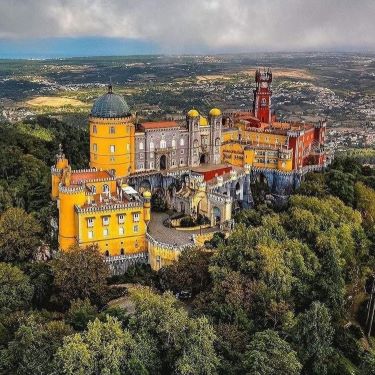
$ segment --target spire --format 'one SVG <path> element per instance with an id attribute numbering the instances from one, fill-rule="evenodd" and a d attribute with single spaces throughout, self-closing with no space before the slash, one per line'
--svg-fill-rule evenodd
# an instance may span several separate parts
<path id="1" fill-rule="evenodd" d="M 63 147 L 61 143 L 59 145 L 59 149 L 57 154 L 56 155 L 56 160 L 62 159 L 66 158 L 65 157 L 63 150 Z"/>

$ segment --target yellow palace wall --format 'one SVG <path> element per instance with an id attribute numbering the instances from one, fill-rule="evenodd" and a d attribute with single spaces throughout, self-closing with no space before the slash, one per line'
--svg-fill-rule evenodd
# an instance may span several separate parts
<path id="1" fill-rule="evenodd" d="M 125 208 L 117 210 L 84 213 L 80 212 L 76 212 L 76 230 L 79 246 L 85 246 L 92 244 L 97 244 L 103 253 L 108 251 L 110 255 L 121 255 L 121 249 L 123 249 L 125 254 L 132 254 L 147 251 L 147 247 L 145 237 L 147 228 L 144 219 L 144 210 L 142 206 L 137 207 Z M 124 222 L 119 224 L 119 215 L 124 215 Z M 133 214 L 139 214 L 139 220 L 134 222 Z M 109 220 L 108 226 L 104 224 L 103 219 L 106 216 Z M 93 219 L 93 226 L 89 228 L 88 219 Z M 93 234 L 92 238 L 88 237 L 91 230 Z M 121 227 L 124 234 L 119 233 Z"/>
<path id="2" fill-rule="evenodd" d="M 135 127 L 133 123 L 134 117 L 130 116 L 122 118 L 111 118 L 105 119 L 90 117 L 89 121 L 90 135 L 90 167 L 104 170 L 115 170 L 118 177 L 126 176 L 131 172 L 135 170 L 135 163 L 134 159 L 135 151 Z"/>

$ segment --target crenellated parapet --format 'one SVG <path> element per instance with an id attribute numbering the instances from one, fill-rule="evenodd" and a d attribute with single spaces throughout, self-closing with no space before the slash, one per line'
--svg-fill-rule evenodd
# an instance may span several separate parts
<path id="1" fill-rule="evenodd" d="M 144 202 L 141 201 L 137 202 L 115 203 L 103 204 L 99 205 L 91 204 L 90 206 L 84 207 L 75 205 L 75 211 L 78 213 L 83 214 L 100 212 L 104 212 L 131 209 L 137 208 L 142 209 L 143 207 L 143 203 Z"/>
<path id="2" fill-rule="evenodd" d="M 84 193 L 85 191 L 85 186 L 76 186 L 78 185 L 72 186 L 64 186 L 61 182 L 59 185 L 59 192 L 65 194 L 72 194 Z"/>

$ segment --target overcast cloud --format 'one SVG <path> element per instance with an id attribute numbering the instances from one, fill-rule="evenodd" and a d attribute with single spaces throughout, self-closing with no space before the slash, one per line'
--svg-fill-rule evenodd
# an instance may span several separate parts
<path id="1" fill-rule="evenodd" d="M 4 40 L 34 38 L 101 36 L 108 37 L 132 38 L 155 43 L 162 52 L 184 52 L 205 51 L 209 52 L 307 50 L 375 50 L 375 0 L 0 0 L 0 38 Z"/>

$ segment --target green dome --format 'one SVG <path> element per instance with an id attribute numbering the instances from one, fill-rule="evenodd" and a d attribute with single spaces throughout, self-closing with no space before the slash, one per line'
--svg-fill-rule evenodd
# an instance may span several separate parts
<path id="1" fill-rule="evenodd" d="M 123 96 L 116 94 L 112 93 L 112 88 L 110 85 L 108 93 L 101 96 L 95 101 L 91 111 L 91 116 L 101 118 L 108 118 L 125 117 L 130 114 L 130 109 Z"/>

